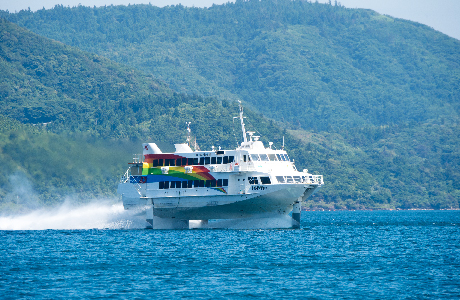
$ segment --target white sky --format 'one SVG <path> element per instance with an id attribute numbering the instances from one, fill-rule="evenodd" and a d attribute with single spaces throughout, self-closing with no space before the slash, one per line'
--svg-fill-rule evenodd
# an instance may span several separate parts
<path id="1" fill-rule="evenodd" d="M 348 8 L 368 8 L 376 11 L 379 13 L 410 20 L 425 24 L 452 37 L 460 40 L 460 0 L 340 0 L 339 3 Z M 61 4 L 72 7 L 80 4 L 86 6 L 121 5 L 147 3 L 157 6 L 175 5 L 180 3 L 185 6 L 208 7 L 214 3 L 221 4 L 230 1 L 218 0 L 43 0 L 39 1 L 35 0 L 0 0 L 0 10 L 8 10 L 12 12 L 18 11 L 29 8 L 33 11 L 44 8 L 49 9 L 53 7 L 57 4 Z M 328 0 L 318 0 L 318 2 L 328 2 Z M 330 1 L 334 4 L 334 0 Z"/>

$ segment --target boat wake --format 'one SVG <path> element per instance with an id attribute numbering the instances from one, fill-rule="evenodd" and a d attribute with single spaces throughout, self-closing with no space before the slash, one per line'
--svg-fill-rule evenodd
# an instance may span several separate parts
<path id="1" fill-rule="evenodd" d="M 97 201 L 87 204 L 78 206 L 66 203 L 54 208 L 40 208 L 24 214 L 12 215 L 0 215 L 0 230 L 35 230 L 58 229 L 70 230 L 71 229 L 134 229 L 145 228 L 146 223 L 145 218 L 145 213 L 140 213 L 137 211 L 126 211 L 121 203 L 114 204 L 109 201 Z"/>
<path id="2" fill-rule="evenodd" d="M 49 229 L 58 230 L 76 230 L 99 229 L 142 229 L 146 228 L 145 211 L 141 210 L 124 210 L 122 203 L 113 204 L 107 201 L 99 201 L 83 205 L 78 206 L 66 203 L 54 208 L 42 208 L 34 210 L 25 214 L 9 215 L 0 215 L 0 230 L 45 230 Z M 190 229 L 259 229 L 290 228 L 292 223 L 290 216 L 276 216 L 278 217 L 248 219 L 214 220 L 203 226 L 199 220 L 190 220 Z M 173 229 L 174 227 L 169 220 L 154 217 L 153 229 Z"/>

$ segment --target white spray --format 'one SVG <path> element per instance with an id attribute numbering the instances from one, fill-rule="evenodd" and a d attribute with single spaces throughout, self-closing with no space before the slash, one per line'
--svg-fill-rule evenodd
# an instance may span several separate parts
<path id="1" fill-rule="evenodd" d="M 145 216 L 135 211 L 126 211 L 121 203 L 113 204 L 113 201 L 103 200 L 97 200 L 88 204 L 78 206 L 72 205 L 67 202 L 55 208 L 43 208 L 35 210 L 25 214 L 17 215 L 0 216 L 0 230 L 34 230 L 57 229 L 122 229 L 145 228 Z"/>

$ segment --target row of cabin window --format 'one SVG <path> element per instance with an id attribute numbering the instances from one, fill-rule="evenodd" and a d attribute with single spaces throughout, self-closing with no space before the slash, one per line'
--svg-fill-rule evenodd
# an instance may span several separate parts
<path id="1" fill-rule="evenodd" d="M 208 187 L 221 187 L 228 186 L 228 179 L 220 179 L 216 180 L 199 180 L 177 181 L 163 181 L 159 182 L 159 189 L 180 188 L 187 188 Z"/>
<path id="2" fill-rule="evenodd" d="M 251 161 L 289 161 L 289 158 L 287 154 L 250 154 L 250 156 L 249 156 Z"/>
<path id="3" fill-rule="evenodd" d="M 194 165 L 198 165 L 221 164 L 226 164 L 234 162 L 234 156 L 224 156 L 222 157 L 204 157 L 190 158 L 168 159 L 154 159 L 152 162 L 152 167 L 165 166 L 177 166 Z"/>
<path id="4" fill-rule="evenodd" d="M 248 177 L 248 179 L 249 183 L 254 185 L 258 185 L 259 183 L 258 177 Z M 261 184 L 271 184 L 271 182 L 270 177 L 260 177 L 260 180 Z"/>
<path id="5" fill-rule="evenodd" d="M 302 183 L 311 181 L 312 176 L 276 176 L 277 181 L 280 183 Z"/>

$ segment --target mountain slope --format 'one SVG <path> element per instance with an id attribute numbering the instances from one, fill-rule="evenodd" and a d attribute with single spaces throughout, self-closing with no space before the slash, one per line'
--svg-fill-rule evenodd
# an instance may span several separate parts
<path id="1" fill-rule="evenodd" d="M 459 109 L 460 61 L 460 42 L 420 24 L 379 15 L 375 12 L 300 1 L 239 1 L 207 9 L 173 6 L 162 8 L 147 5 L 115 6 L 96 8 L 79 7 L 71 9 L 56 5 L 55 9 L 4 15 L 11 20 L 40 34 L 132 66 L 151 73 L 169 83 L 174 90 L 233 99 L 241 98 L 269 117 L 287 122 L 294 128 L 334 131 L 372 125 L 402 124 L 437 119 L 439 115 L 458 118 Z"/>
<path id="2" fill-rule="evenodd" d="M 117 179 L 124 171 L 133 154 L 141 151 L 140 144 L 144 141 L 154 141 L 164 150 L 173 152 L 173 144 L 186 141 L 186 121 L 192 122 L 192 131 L 202 149 L 209 149 L 213 146 L 234 147 L 241 141 L 239 128 L 231 122 L 238 111 L 236 103 L 175 93 L 160 82 L 147 75 L 97 56 L 37 35 L 8 21 L 0 20 L 0 75 L 2 87 L 1 94 L 0 129 L 0 162 L 5 171 L 0 174 L 0 210 L 9 210 L 33 208 L 40 204 L 50 204 L 63 201 L 67 195 L 79 198 L 114 196 L 116 189 Z M 282 129 L 247 109 L 248 129 L 254 129 L 261 133 L 263 142 L 270 140 L 280 145 L 283 138 Z M 28 179 L 34 188 L 25 188 Z M 36 199 L 30 208 L 28 198 Z M 292 139 L 286 132 L 286 141 Z"/>
<path id="3" fill-rule="evenodd" d="M 39 33 L 131 66 L 118 65 L 99 56 L 85 53 L 75 65 L 82 64 L 83 68 L 68 68 L 67 75 L 77 77 L 68 88 L 52 83 L 62 75 L 55 71 L 44 80 L 39 76 L 46 76 L 21 61 L 15 68 L 25 68 L 33 80 L 51 88 L 46 97 L 36 97 L 37 103 L 52 96 L 51 90 L 62 91 L 66 96 L 53 112 L 55 117 L 48 128 L 56 132 L 88 132 L 92 135 L 115 138 L 135 137 L 173 143 L 183 138 L 184 120 L 193 120 L 199 142 L 210 148 L 212 141 L 220 141 L 222 146 L 235 144 L 231 121 L 235 106 L 219 99 L 241 97 L 247 104 L 277 121 L 270 122 L 248 111 L 248 117 L 265 138 L 280 145 L 283 134 L 297 166 L 325 175 L 327 186 L 308 204 L 313 207 L 364 208 L 459 207 L 459 139 L 458 63 L 459 43 L 425 26 L 407 21 L 389 18 L 370 11 L 293 1 L 250 1 L 213 7 L 209 9 L 174 7 L 159 8 L 140 5 L 126 7 L 78 8 L 69 9 L 59 6 L 52 10 L 2 15 Z M 44 113 L 20 109 L 13 100 L 9 112 L 11 117 L 22 116 L 24 122 L 33 122 Z M 216 95 L 218 99 L 210 99 L 174 93 L 155 79 L 130 68 L 140 69 L 166 81 L 172 88 L 192 94 Z M 99 63 L 87 57 L 97 57 L 104 69 L 111 65 L 120 72 L 89 73 L 85 62 Z M 46 55 L 36 65 L 53 69 L 63 63 L 48 63 L 55 58 Z M 3 61 L 9 65 L 16 62 L 8 58 L 19 51 L 12 49 Z M 28 93 L 45 93 L 45 88 L 36 88 Z M 97 76 L 110 83 L 103 88 Z M 6 98 L 18 97 L 24 87 Z M 292 130 L 281 132 L 276 123 Z M 83 93 L 78 90 L 89 85 L 93 88 Z M 74 105 L 70 115 L 67 100 Z"/>

